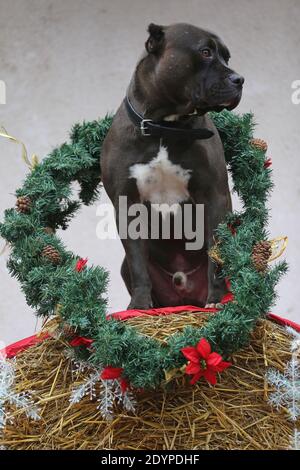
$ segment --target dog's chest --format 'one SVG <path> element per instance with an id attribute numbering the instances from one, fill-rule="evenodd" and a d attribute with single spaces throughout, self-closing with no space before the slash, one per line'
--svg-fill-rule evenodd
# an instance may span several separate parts
<path id="1" fill-rule="evenodd" d="M 130 177 L 135 178 L 138 190 L 142 201 L 148 201 L 154 204 L 165 204 L 169 205 L 178 204 L 189 199 L 188 184 L 191 174 L 191 170 L 187 170 L 176 164 L 170 161 L 167 149 L 161 146 L 156 157 L 146 164 L 135 164 L 130 167 Z"/>

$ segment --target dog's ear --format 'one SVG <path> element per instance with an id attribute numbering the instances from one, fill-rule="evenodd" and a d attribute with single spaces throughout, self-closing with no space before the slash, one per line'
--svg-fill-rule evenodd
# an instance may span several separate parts
<path id="1" fill-rule="evenodd" d="M 164 31 L 164 27 L 153 23 L 150 23 L 148 27 L 148 31 L 150 35 L 145 44 L 145 47 L 148 53 L 156 53 L 160 51 L 163 45 L 164 41 L 165 34 Z"/>

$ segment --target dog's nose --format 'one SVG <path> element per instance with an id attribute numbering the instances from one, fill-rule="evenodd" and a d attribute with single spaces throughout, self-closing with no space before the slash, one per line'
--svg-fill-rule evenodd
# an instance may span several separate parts
<path id="1" fill-rule="evenodd" d="M 245 80 L 244 77 L 236 73 L 233 73 L 228 77 L 232 83 L 238 86 L 242 86 Z"/>

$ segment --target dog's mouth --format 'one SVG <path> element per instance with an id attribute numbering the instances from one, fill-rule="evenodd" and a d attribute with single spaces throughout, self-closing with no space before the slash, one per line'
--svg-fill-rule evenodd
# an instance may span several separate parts
<path id="1" fill-rule="evenodd" d="M 242 94 L 243 93 L 238 93 L 234 96 L 235 97 L 223 99 L 225 100 L 218 103 L 216 103 L 202 102 L 200 105 L 196 106 L 194 111 L 192 114 L 194 113 L 200 115 L 202 115 L 207 112 L 212 111 L 219 112 L 225 109 L 229 110 L 230 111 L 236 108 L 240 102 Z"/>
<path id="2" fill-rule="evenodd" d="M 218 105 L 216 106 L 223 109 L 232 110 L 237 107 L 241 99 L 241 93 L 240 93 L 233 98 Z"/>
<path id="3" fill-rule="evenodd" d="M 181 118 L 185 118 L 191 116 L 201 116 L 211 111 L 220 112 L 225 109 L 230 111 L 237 107 L 241 99 L 242 94 L 241 92 L 231 97 L 226 97 L 222 98 L 222 101 L 216 102 L 215 100 L 212 102 L 202 100 L 196 104 L 194 100 L 189 101 L 188 103 L 177 108 L 177 113 L 169 116 L 162 118 L 167 121 L 176 121 Z"/>

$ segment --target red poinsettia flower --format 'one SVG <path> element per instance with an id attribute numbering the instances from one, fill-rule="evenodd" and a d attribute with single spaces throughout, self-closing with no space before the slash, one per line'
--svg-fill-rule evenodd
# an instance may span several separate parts
<path id="1" fill-rule="evenodd" d="M 215 352 L 211 352 L 211 347 L 208 341 L 203 337 L 199 342 L 196 347 L 186 347 L 180 350 L 183 354 L 189 361 L 185 371 L 189 375 L 193 375 L 193 379 L 189 383 L 194 384 L 203 376 L 210 384 L 215 385 L 217 381 L 216 374 L 219 372 L 221 372 L 232 365 L 230 362 L 225 362 L 221 355 Z"/>
<path id="2" fill-rule="evenodd" d="M 109 380 L 118 379 L 121 387 L 122 392 L 125 393 L 126 391 L 129 387 L 129 383 L 126 379 L 122 377 L 122 374 L 124 369 L 122 368 L 118 368 L 109 366 L 104 368 L 100 376 L 102 380 Z"/>
<path id="3" fill-rule="evenodd" d="M 77 272 L 81 272 L 84 268 L 88 260 L 87 258 L 85 259 L 79 259 L 76 264 L 75 268 Z"/>
<path id="4" fill-rule="evenodd" d="M 109 366 L 104 368 L 101 374 L 101 378 L 104 380 L 111 380 L 120 378 L 121 375 L 123 371 L 123 368 L 118 368 Z"/>

